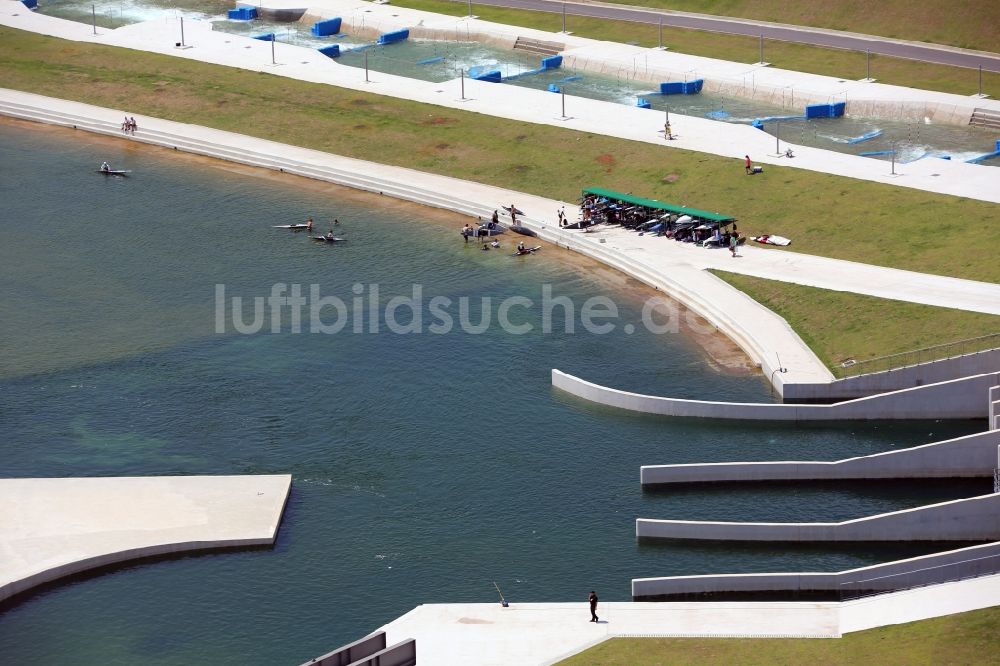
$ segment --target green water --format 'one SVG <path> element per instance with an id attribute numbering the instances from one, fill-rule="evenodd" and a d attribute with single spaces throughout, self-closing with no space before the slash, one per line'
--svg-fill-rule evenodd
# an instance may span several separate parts
<path id="1" fill-rule="evenodd" d="M 508 334 L 492 326 L 483 334 L 292 334 L 215 334 L 215 284 L 225 284 L 230 295 L 266 296 L 275 282 L 319 284 L 324 292 L 350 298 L 352 284 L 380 284 L 381 304 L 421 283 L 426 297 L 538 296 L 543 282 L 576 302 L 601 293 L 617 303 L 623 321 L 637 321 L 646 292 L 552 248 L 520 259 L 463 245 L 456 232 L 462 220 L 444 224 L 420 208 L 378 198 L 348 199 L 336 188 L 300 188 L 297 181 L 266 179 L 71 131 L 0 126 L 0 294 L 0 475 L 10 476 L 292 473 L 294 485 L 275 548 L 165 559 L 60 582 L 0 606 L 0 654 L 4 663 L 295 664 L 359 637 L 423 602 L 495 601 L 492 580 L 515 602 L 581 600 L 591 588 L 609 600 L 627 600 L 632 577 L 713 572 L 841 569 L 933 550 L 926 545 L 824 547 L 714 544 L 636 544 L 635 517 L 747 520 L 838 520 L 984 492 L 980 484 L 921 483 L 687 488 L 666 493 L 642 492 L 637 480 L 640 464 L 745 459 L 832 459 L 918 444 L 970 431 L 982 423 L 768 425 L 645 417 L 593 407 L 551 389 L 551 367 L 624 389 L 724 400 L 769 400 L 763 379 L 719 372 L 688 336 L 645 332 Z M 344 246 L 321 245 L 270 226 L 304 219 L 341 219 Z M 134 172 L 129 179 L 111 179 L 93 172 L 103 159 Z M 522 311 L 524 321 L 537 321 L 537 311 Z"/>

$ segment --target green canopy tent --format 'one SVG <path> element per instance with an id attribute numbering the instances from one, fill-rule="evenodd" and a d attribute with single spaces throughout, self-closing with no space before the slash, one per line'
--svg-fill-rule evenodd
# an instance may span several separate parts
<path id="1" fill-rule="evenodd" d="M 590 187 L 583 190 L 584 196 L 591 195 L 605 198 L 609 200 L 623 202 L 648 208 L 681 215 L 687 215 L 723 226 L 735 221 L 737 219 L 730 216 L 694 208 L 670 204 L 653 199 L 644 198 L 603 188 Z"/>

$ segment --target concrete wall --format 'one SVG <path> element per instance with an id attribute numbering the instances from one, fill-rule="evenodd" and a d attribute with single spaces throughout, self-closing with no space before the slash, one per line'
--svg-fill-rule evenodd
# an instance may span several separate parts
<path id="1" fill-rule="evenodd" d="M 988 389 L 1000 383 L 1000 373 L 990 373 L 827 405 L 800 404 L 739 403 L 687 400 L 638 394 L 601 386 L 552 369 L 552 385 L 581 398 L 601 404 L 644 413 L 675 416 L 725 419 L 802 421 L 814 420 L 923 419 L 952 418 L 984 418 L 988 416 Z"/>
<path id="2" fill-rule="evenodd" d="M 1000 348 L 996 348 L 886 371 L 870 373 L 820 384 L 810 383 L 785 384 L 782 398 L 787 402 L 817 400 L 847 400 L 879 393 L 915 387 L 993 371 L 1000 371 Z"/>
<path id="3" fill-rule="evenodd" d="M 864 594 L 881 593 L 944 582 L 1000 573 L 1000 544 L 996 542 L 834 573 L 782 573 L 736 574 L 642 578 L 632 580 L 632 598 L 637 601 L 661 600 L 696 595 L 723 597 L 727 594 L 767 593 L 782 592 L 792 595 L 827 591 L 830 597 L 839 599 Z"/>
<path id="4" fill-rule="evenodd" d="M 691 539 L 702 540 L 803 542 L 919 541 L 984 541 L 1000 539 L 1000 494 L 992 494 L 971 498 L 958 500 L 836 523 L 751 523 L 636 519 L 636 536 L 642 538 Z"/>
<path id="5" fill-rule="evenodd" d="M 752 462 L 657 465 L 643 465 L 640 471 L 640 481 L 644 485 L 709 482 L 736 482 L 790 480 L 840 480 L 845 479 L 991 477 L 997 464 L 997 449 L 1000 444 L 1000 431 L 994 430 L 911 448 L 830 462 L 810 461 Z"/>

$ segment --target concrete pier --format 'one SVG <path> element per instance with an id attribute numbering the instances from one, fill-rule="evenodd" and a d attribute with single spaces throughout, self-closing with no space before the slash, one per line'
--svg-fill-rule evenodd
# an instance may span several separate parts
<path id="1" fill-rule="evenodd" d="M 990 478 L 998 464 L 998 449 L 1000 445 L 1000 430 L 993 430 L 905 449 L 829 462 L 819 461 L 733 462 L 657 465 L 643 465 L 640 470 L 640 483 L 645 486 L 685 483 L 833 480 L 924 478 Z"/>
<path id="2" fill-rule="evenodd" d="M 801 542 L 872 542 L 895 541 L 985 541 L 1000 540 L 1000 494 L 990 494 L 977 497 L 962 499 L 835 523 L 765 523 L 636 519 L 636 534 L 637 538 L 647 538 L 736 541 Z"/>
<path id="3" fill-rule="evenodd" d="M 235 476 L 137 477 L 0 479 L 0 601 L 38 585 L 90 569 L 146 557 L 198 550 L 268 545 L 274 542 L 291 484 L 291 475 L 247 475 Z"/>

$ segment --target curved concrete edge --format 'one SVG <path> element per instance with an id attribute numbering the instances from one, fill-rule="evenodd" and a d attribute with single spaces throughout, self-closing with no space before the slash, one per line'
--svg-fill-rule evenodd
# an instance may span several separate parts
<path id="1" fill-rule="evenodd" d="M 829 592 L 839 594 L 881 593 L 939 583 L 944 577 L 956 580 L 996 574 L 1000 563 L 1000 542 L 995 542 L 831 573 L 815 572 L 728 574 L 638 578 L 632 580 L 632 600 L 667 600 L 663 597 L 686 595 L 707 595 L 724 593 L 807 592 Z"/>
<path id="2" fill-rule="evenodd" d="M 582 399 L 604 405 L 637 412 L 667 416 L 742 420 L 814 421 L 891 419 L 918 420 L 949 418 L 983 418 L 988 416 L 990 404 L 988 400 L 989 390 L 1000 383 L 1000 373 L 989 373 L 832 404 L 741 403 L 691 400 L 639 394 L 602 386 L 554 369 L 551 374 L 553 386 Z"/>
<path id="3" fill-rule="evenodd" d="M 574 211 L 577 207 L 541 197 L 467 181 L 323 153 L 223 131 L 143 117 L 139 133 L 127 139 L 334 183 L 485 219 L 503 203 L 515 201 L 527 214 L 519 221 L 536 232 L 540 238 L 603 263 L 669 296 L 706 320 L 742 348 L 780 390 L 782 384 L 794 376 L 802 381 L 825 382 L 834 377 L 783 319 L 708 272 L 688 267 L 670 267 L 670 271 L 649 267 L 620 252 L 545 222 L 545 213 L 552 214 L 562 206 Z M 120 119 L 122 112 L 18 91 L 0 89 L 0 113 L 12 117 L 77 129 L 121 138 Z M 777 373 L 775 349 L 779 345 L 792 373 Z M 734 310 L 741 313 L 740 318 L 732 315 Z"/>
<path id="4" fill-rule="evenodd" d="M 1000 444 L 1000 431 L 992 430 L 915 447 L 834 461 L 731 462 L 659 465 L 643 465 L 640 470 L 640 482 L 643 486 L 682 483 L 783 481 L 790 480 L 836 480 L 859 479 L 924 478 L 991 477 L 998 464 L 998 448 Z"/>
<path id="5" fill-rule="evenodd" d="M 636 520 L 636 537 L 643 538 L 745 541 L 808 542 L 931 541 L 990 541 L 1000 539 L 1000 493 L 973 497 L 835 523 L 771 523 L 662 520 L 640 518 Z"/>
<path id="6" fill-rule="evenodd" d="M 221 549 L 269 545 L 274 542 L 291 485 L 291 475 L 250 475 L 242 476 L 129 477 L 30 479 L 0 479 L 0 594 L 0 601 L 44 583 L 88 570 L 132 560 L 198 550 Z"/>

